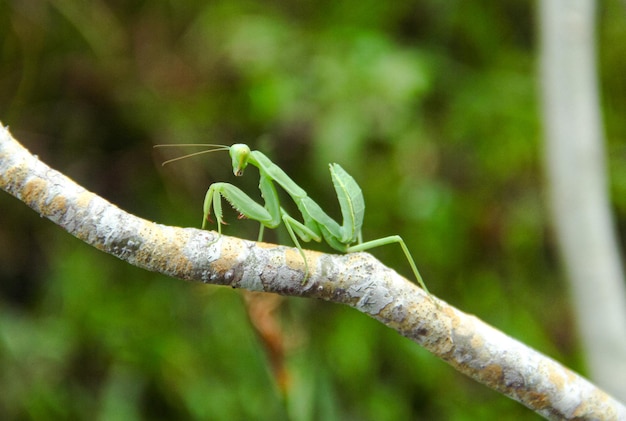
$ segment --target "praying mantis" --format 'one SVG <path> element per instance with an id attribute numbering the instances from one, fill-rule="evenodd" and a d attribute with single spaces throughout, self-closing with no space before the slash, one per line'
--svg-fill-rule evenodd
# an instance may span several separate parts
<path id="1" fill-rule="evenodd" d="M 305 242 L 314 241 L 319 242 L 323 239 L 327 244 L 336 250 L 345 253 L 358 252 L 397 242 L 402 249 L 418 283 L 425 292 L 429 293 L 417 268 L 413 258 L 402 238 L 398 234 L 364 242 L 362 240 L 362 229 L 365 207 L 363 195 L 361 189 L 354 179 L 339 164 L 333 163 L 329 164 L 330 174 L 338 199 L 343 220 L 341 225 L 333 219 L 299 186 L 279 167 L 260 151 L 252 150 L 245 144 L 234 144 L 230 146 L 209 144 L 175 144 L 170 145 L 158 145 L 154 147 L 177 146 L 207 147 L 211 149 L 193 153 L 163 162 L 163 165 L 189 157 L 216 151 L 228 151 L 231 157 L 234 176 L 242 176 L 247 166 L 251 165 L 258 168 L 260 177 L 259 188 L 265 203 L 263 207 L 240 189 L 232 184 L 221 182 L 211 184 L 204 199 L 202 228 L 204 229 L 212 211 L 216 221 L 219 235 L 223 223 L 222 198 L 229 202 L 241 217 L 260 222 L 258 241 L 262 241 L 265 227 L 272 229 L 283 223 L 303 259 L 305 268 L 304 283 L 308 277 L 309 269 L 307 260 L 298 238 Z M 302 223 L 290 215 L 280 204 L 276 186 L 280 186 L 291 198 L 302 216 Z"/>

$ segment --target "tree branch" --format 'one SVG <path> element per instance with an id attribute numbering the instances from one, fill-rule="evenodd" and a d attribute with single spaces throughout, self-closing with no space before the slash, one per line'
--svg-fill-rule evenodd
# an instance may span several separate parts
<path id="1" fill-rule="evenodd" d="M 461 372 L 525 405 L 548 419 L 559 420 L 611 420 L 626 419 L 626 407 L 583 378 L 549 358 L 500 332 L 476 318 L 466 314 L 431 296 L 366 253 L 334 255 L 305 251 L 310 267 L 310 277 L 303 283 L 303 261 L 294 248 L 252 242 L 191 228 L 170 227 L 151 222 L 127 213 L 74 183 L 71 179 L 45 165 L 14 140 L 8 130 L 0 124 L 0 187 L 84 242 L 139 267 L 182 279 L 301 297 L 317 298 L 348 305 L 376 319 L 422 346 Z"/>

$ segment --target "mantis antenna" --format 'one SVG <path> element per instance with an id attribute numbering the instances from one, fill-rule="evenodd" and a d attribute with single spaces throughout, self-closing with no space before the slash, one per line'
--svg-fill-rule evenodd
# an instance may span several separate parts
<path id="1" fill-rule="evenodd" d="M 225 145 L 213 144 L 160 144 L 152 146 L 155 148 L 168 147 L 211 147 L 215 148 L 192 153 L 188 154 L 175 158 L 164 161 L 161 165 L 164 166 L 170 163 L 174 162 L 195 156 L 202 155 L 208 153 L 219 151 L 226 151 L 230 149 L 230 147 Z"/>

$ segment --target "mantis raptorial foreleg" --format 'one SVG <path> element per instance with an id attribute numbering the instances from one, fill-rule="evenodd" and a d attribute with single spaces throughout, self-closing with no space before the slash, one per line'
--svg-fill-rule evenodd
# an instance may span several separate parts
<path id="1" fill-rule="evenodd" d="M 221 233 L 221 225 L 224 224 L 221 202 L 221 197 L 227 200 L 240 214 L 249 219 L 257 221 L 266 226 L 273 228 L 278 227 L 280 220 L 276 221 L 267 209 L 257 203 L 236 186 L 226 183 L 213 183 L 210 187 L 205 197 L 203 208 L 204 210 L 204 215 L 202 224 L 202 228 L 205 228 L 206 223 L 209 219 L 212 207 L 218 228 L 218 232 Z"/>
<path id="2" fill-rule="evenodd" d="M 251 151 L 247 145 L 235 144 L 229 147 L 221 145 L 157 145 L 161 146 L 209 146 L 217 149 L 193 153 L 188 156 L 219 150 L 228 150 L 232 160 L 233 171 L 236 176 L 241 176 L 249 163 L 259 169 L 260 177 L 259 187 L 265 202 L 264 206 L 257 203 L 238 188 L 228 183 L 214 183 L 209 188 L 204 201 L 204 214 L 202 226 L 204 228 L 213 210 L 220 234 L 223 221 L 221 198 L 225 199 L 244 217 L 261 223 L 258 240 L 262 240 L 265 227 L 276 228 L 282 221 L 304 260 L 306 281 L 309 271 L 308 263 L 298 239 L 305 241 L 319 241 L 323 238 L 330 246 L 339 251 L 348 253 L 368 250 L 380 246 L 395 243 L 400 245 L 420 286 L 428 292 L 415 263 L 405 243 L 400 236 L 395 235 L 369 241 L 363 243 L 361 232 L 365 207 L 362 192 L 355 180 L 337 164 L 330 164 L 331 177 L 338 199 L 343 220 L 341 225 L 325 213 L 321 207 L 279 167 L 259 151 Z M 291 216 L 281 207 L 276 189 L 276 184 L 286 191 L 298 208 L 302 216 L 302 223 Z M 186 157 L 180 157 L 166 162 L 171 162 Z"/>
<path id="3" fill-rule="evenodd" d="M 277 193 L 272 181 L 264 177 L 259 185 L 267 202 L 264 208 L 235 186 L 227 183 L 215 183 L 211 185 L 206 195 L 203 207 L 204 211 L 202 226 L 203 229 L 210 217 L 212 208 L 215 217 L 219 233 L 221 234 L 221 225 L 224 224 L 221 198 L 226 199 L 237 212 L 244 217 L 262 223 L 259 233 L 258 240 L 262 242 L 264 227 L 276 228 L 282 220 L 292 240 L 298 249 L 303 259 L 307 276 L 310 269 L 305 255 L 297 237 L 307 242 L 312 240 L 320 242 L 322 238 L 320 234 L 288 215 L 286 211 L 279 206 Z"/>

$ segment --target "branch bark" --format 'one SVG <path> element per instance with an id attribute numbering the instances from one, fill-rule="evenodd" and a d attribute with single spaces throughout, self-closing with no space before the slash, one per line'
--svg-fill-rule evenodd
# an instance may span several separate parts
<path id="1" fill-rule="evenodd" d="M 8 130 L 0 124 L 0 187 L 84 242 L 139 267 L 182 279 L 293 296 L 316 298 L 348 305 L 374 318 L 425 348 L 463 373 L 521 403 L 549 420 L 626 420 L 626 407 L 580 376 L 540 353 L 509 337 L 475 317 L 468 315 L 440 300 L 431 296 L 366 253 L 334 255 L 305 251 L 310 267 L 310 278 L 303 284 L 303 262 L 296 249 L 218 235 L 214 232 L 160 225 L 129 214 L 76 184 L 69 178 L 45 165 L 14 140 Z"/>
<path id="2" fill-rule="evenodd" d="M 541 28 L 541 71 L 546 153 L 546 168 L 553 221 L 565 268 L 569 279 L 578 326 L 591 377 L 596 382 L 622 400 L 626 399 L 626 383 L 623 375 L 626 371 L 626 290 L 618 243 L 610 209 L 596 67 L 594 29 L 596 3 L 592 0 L 544 0 L 540 2 Z"/>

